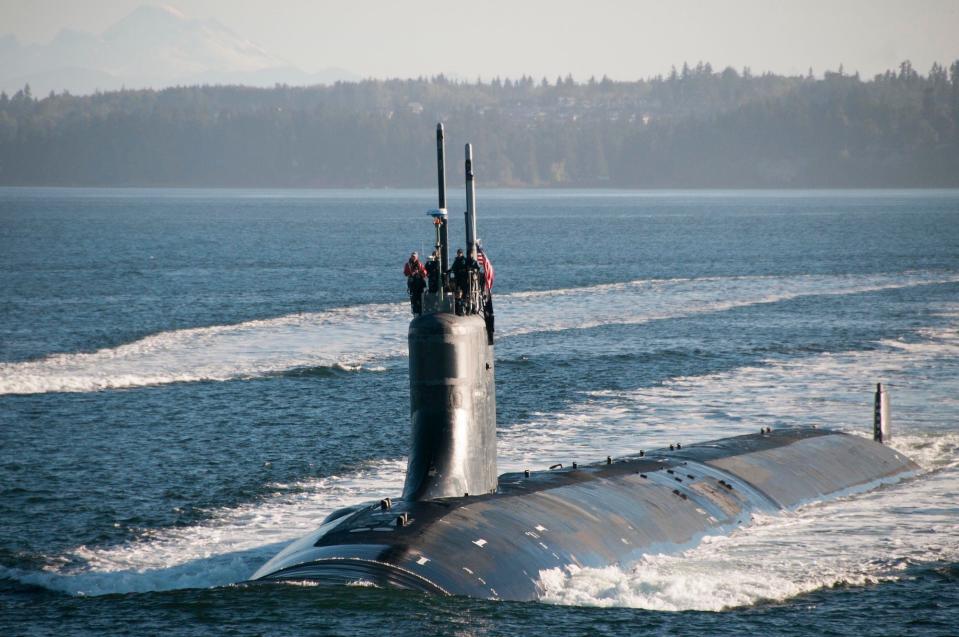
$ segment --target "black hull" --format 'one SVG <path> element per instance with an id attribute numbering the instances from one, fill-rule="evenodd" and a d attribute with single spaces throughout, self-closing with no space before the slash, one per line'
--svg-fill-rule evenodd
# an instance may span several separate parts
<path id="1" fill-rule="evenodd" d="M 363 581 L 386 587 L 505 600 L 533 600 L 541 594 L 540 571 L 571 565 L 597 567 L 635 562 L 644 554 L 674 552 L 696 545 L 704 535 L 727 531 L 748 521 L 753 512 L 773 513 L 817 500 L 865 490 L 912 475 L 919 467 L 896 451 L 868 439 L 812 427 L 741 436 L 594 465 L 538 473 L 501 475 L 495 494 L 416 501 L 398 501 L 385 511 L 378 505 L 365 506 L 325 524 L 318 531 L 288 547 L 259 570 L 252 578 L 259 581 L 306 580 L 335 584 Z"/>

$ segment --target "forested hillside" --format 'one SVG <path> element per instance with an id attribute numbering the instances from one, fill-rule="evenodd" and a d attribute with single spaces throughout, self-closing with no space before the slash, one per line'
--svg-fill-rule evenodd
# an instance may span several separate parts
<path id="1" fill-rule="evenodd" d="M 669 76 L 634 82 L 556 78 L 463 83 L 440 77 L 412 80 L 369 81 L 302 88 L 280 86 L 270 89 L 217 86 L 110 92 L 84 96 L 52 94 L 39 100 L 26 88 L 12 96 L 0 95 L 0 185 L 88 185 L 368 187 L 433 185 L 433 128 L 438 120 L 447 124 L 451 175 L 461 174 L 460 144 L 469 139 L 476 147 L 478 180 L 485 185 L 553 187 L 892 187 L 959 186 L 959 61 L 947 68 L 937 64 L 924 76 L 905 61 L 899 68 L 868 80 L 836 70 L 821 78 L 757 75 L 729 68 L 716 72 L 706 63 L 672 72 Z"/>

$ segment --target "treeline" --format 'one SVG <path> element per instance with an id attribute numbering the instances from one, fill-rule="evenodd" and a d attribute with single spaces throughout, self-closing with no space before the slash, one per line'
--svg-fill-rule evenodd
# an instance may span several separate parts
<path id="1" fill-rule="evenodd" d="M 455 82 L 443 77 L 259 89 L 235 86 L 211 86 L 113 92 L 82 96 L 55 93 L 38 100 L 27 87 L 11 96 L 0 93 L 0 185 L 336 187 L 431 186 L 434 173 L 432 131 L 437 120 L 447 123 L 450 174 L 462 173 L 459 148 L 465 140 L 475 143 L 477 176 L 485 185 L 555 187 L 904 187 L 959 186 L 959 60 L 948 68 L 937 64 L 924 76 L 908 63 L 868 80 L 839 71 L 792 77 L 686 65 L 664 77 L 621 83 L 604 78 L 578 82 L 570 78 Z"/>

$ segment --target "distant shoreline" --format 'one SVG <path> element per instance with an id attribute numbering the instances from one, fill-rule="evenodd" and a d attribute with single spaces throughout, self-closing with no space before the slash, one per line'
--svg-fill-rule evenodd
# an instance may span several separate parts
<path id="1" fill-rule="evenodd" d="M 531 78 L 460 85 L 441 77 L 420 80 L 344 83 L 326 87 L 253 89 L 239 86 L 214 86 L 105 93 L 83 97 L 55 93 L 38 100 L 27 87 L 10 96 L 0 93 L 0 184 L 24 186 L 279 188 L 429 188 L 436 166 L 431 134 L 438 121 L 447 124 L 447 180 L 452 186 L 462 180 L 462 147 L 473 143 L 477 181 L 485 187 L 511 188 L 656 189 L 863 189 L 959 187 L 959 63 L 935 64 L 924 76 L 907 63 L 871 79 L 830 71 L 823 78 L 757 75 L 728 68 L 717 72 L 705 64 L 646 81 L 616 82 L 608 79 L 581 84 L 569 79 L 538 83 Z"/>
<path id="2" fill-rule="evenodd" d="M 802 194 L 911 193 L 937 193 L 950 194 L 959 193 L 959 186 L 937 187 L 835 187 L 743 188 L 739 187 L 641 188 L 555 187 L 530 186 L 526 187 L 508 187 L 492 185 L 485 187 L 484 194 L 498 195 L 532 193 L 539 194 L 574 195 L 580 193 L 593 195 L 668 194 L 719 194 L 723 193 L 762 194 Z M 428 186 L 374 187 L 316 187 L 294 186 L 284 187 L 262 186 L 198 186 L 112 185 L 108 186 L 72 185 L 0 185 L 0 193 L 7 191 L 76 191 L 87 192 L 100 191 L 141 192 L 154 191 L 238 193 L 243 192 L 267 193 L 272 192 L 309 193 L 323 195 L 334 195 L 338 193 L 419 195 L 432 193 L 432 189 Z M 449 187 L 450 193 L 455 197 L 456 187 Z"/>

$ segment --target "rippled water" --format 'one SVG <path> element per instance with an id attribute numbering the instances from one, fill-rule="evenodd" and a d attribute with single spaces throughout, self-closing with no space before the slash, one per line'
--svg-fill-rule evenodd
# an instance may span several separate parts
<path id="1" fill-rule="evenodd" d="M 0 189 L 0 619 L 3 633 L 378 634 L 399 629 L 430 634 L 620 634 L 644 631 L 691 634 L 955 634 L 959 607 L 959 192 L 480 192 L 479 229 L 497 269 L 499 464 L 502 471 L 601 458 L 675 442 L 690 442 L 773 427 L 816 424 L 868 434 L 874 382 L 887 383 L 893 402 L 894 446 L 920 463 L 924 475 L 901 484 L 768 517 L 677 555 L 647 555 L 639 564 L 543 572 L 544 603 L 520 604 L 437 598 L 362 587 L 236 586 L 287 542 L 312 529 L 332 508 L 400 492 L 409 432 L 402 263 L 410 248 L 427 249 L 431 192 L 193 191 Z"/>

